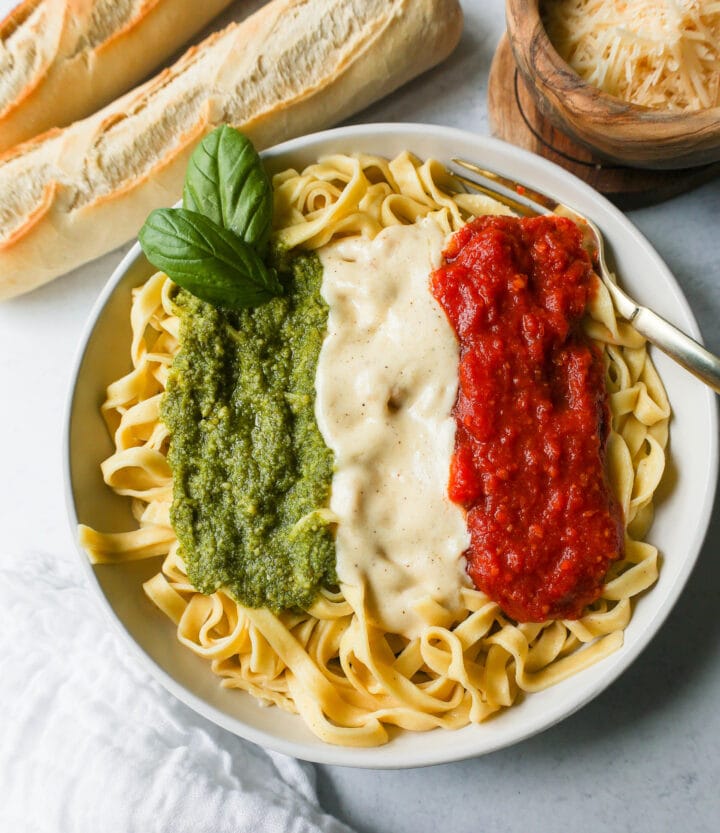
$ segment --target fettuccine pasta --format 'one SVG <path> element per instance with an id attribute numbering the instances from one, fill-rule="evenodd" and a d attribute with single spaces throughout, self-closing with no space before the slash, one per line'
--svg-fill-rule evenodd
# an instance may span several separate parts
<path id="1" fill-rule="evenodd" d="M 387 742 L 390 727 L 419 731 L 478 723 L 514 703 L 521 693 L 541 690 L 601 660 L 621 646 L 633 599 L 653 584 L 658 576 L 658 550 L 642 541 L 652 521 L 653 497 L 664 470 L 670 407 L 643 340 L 628 323 L 617 319 L 609 294 L 599 281 L 587 319 L 587 331 L 602 350 L 613 423 L 607 449 L 609 480 L 623 510 L 626 526 L 625 556 L 611 566 L 601 597 L 577 620 L 517 624 L 483 593 L 467 585 L 460 588 L 463 610 L 459 615 L 428 598 L 418 607 L 425 626 L 416 638 L 382 631 L 369 619 L 364 587 L 341 586 L 337 592 L 323 590 L 309 610 L 280 612 L 244 607 L 222 590 L 203 596 L 190 584 L 171 524 L 172 475 L 166 460 L 168 433 L 160 418 L 160 403 L 178 343 L 180 325 L 173 306 L 174 284 L 159 272 L 133 292 L 131 372 L 109 386 L 102 410 L 117 449 L 101 466 L 106 484 L 131 500 L 137 530 L 108 534 L 81 526 L 80 539 L 94 563 L 117 563 L 163 555 L 161 570 L 143 586 L 149 598 L 175 625 L 179 641 L 209 662 L 223 684 L 300 715 L 319 738 L 334 745 L 371 746 Z M 276 237 L 286 246 L 316 250 L 343 237 L 373 238 L 384 228 L 431 216 L 448 235 L 474 216 L 511 212 L 486 196 L 456 193 L 453 182 L 439 161 L 421 162 L 405 152 L 392 161 L 369 155 L 327 157 L 302 171 L 288 170 L 274 177 Z"/>

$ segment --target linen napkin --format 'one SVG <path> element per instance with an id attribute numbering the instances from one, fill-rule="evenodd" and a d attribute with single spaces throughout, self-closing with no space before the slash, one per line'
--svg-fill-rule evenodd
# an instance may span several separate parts
<path id="1" fill-rule="evenodd" d="M 30 550 L 19 557 L 0 558 L 0 830 L 33 833 L 231 833 L 350 833 L 349 828 L 320 809 L 316 794 L 313 767 L 246 742 L 204 720 L 163 690 L 137 663 L 119 636 L 115 635 L 85 583 L 79 563 Z"/>

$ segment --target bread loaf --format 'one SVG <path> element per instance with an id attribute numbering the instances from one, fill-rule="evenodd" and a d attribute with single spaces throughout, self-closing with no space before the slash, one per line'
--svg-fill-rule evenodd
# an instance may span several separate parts
<path id="1" fill-rule="evenodd" d="M 65 126 L 94 112 L 138 83 L 211 20 L 231 0 L 204 0 L 197 2 L 182 0 L 24 0 L 0 24 L 0 152 L 55 126 Z"/>
<path id="2" fill-rule="evenodd" d="M 133 238 L 151 209 L 172 204 L 180 198 L 186 163 L 197 142 L 217 125 L 228 122 L 248 134 L 259 148 L 333 124 L 366 106 L 447 57 L 459 39 L 463 19 L 457 0 L 274 0 L 241 24 L 233 24 L 190 49 L 175 65 L 95 115 L 62 130 L 54 130 L 0 155 L 0 298 L 23 293 Z"/>

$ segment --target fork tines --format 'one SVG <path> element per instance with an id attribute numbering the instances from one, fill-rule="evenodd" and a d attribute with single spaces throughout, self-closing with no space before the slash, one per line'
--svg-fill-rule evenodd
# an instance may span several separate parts
<path id="1" fill-rule="evenodd" d="M 479 191 L 502 202 L 518 213 L 524 216 L 535 216 L 539 214 L 554 213 L 558 207 L 558 203 L 546 195 L 538 192 L 526 185 L 503 176 L 494 171 L 481 167 L 476 164 L 460 158 L 452 158 L 452 163 L 471 172 L 486 182 L 481 182 L 451 170 L 452 175 L 466 186 Z"/>

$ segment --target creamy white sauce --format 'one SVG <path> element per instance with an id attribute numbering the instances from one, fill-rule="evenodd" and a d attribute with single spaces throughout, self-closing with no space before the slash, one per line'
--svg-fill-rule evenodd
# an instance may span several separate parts
<path id="1" fill-rule="evenodd" d="M 388 631 L 415 637 L 425 624 L 415 605 L 428 597 L 453 611 L 461 608 L 460 589 L 467 581 L 462 554 L 470 543 L 463 510 L 448 499 L 447 486 L 456 425 L 450 413 L 457 394 L 458 344 L 452 328 L 429 288 L 430 272 L 440 265 L 445 233 L 432 219 L 426 219 L 413 225 L 387 228 L 372 241 L 351 239 L 328 246 L 320 252 L 323 268 L 322 294 L 330 307 L 327 336 L 321 350 L 316 377 L 316 415 L 320 431 L 336 458 L 330 508 L 339 517 L 336 542 L 338 578 L 347 585 L 365 585 L 368 612 L 372 622 Z"/>

